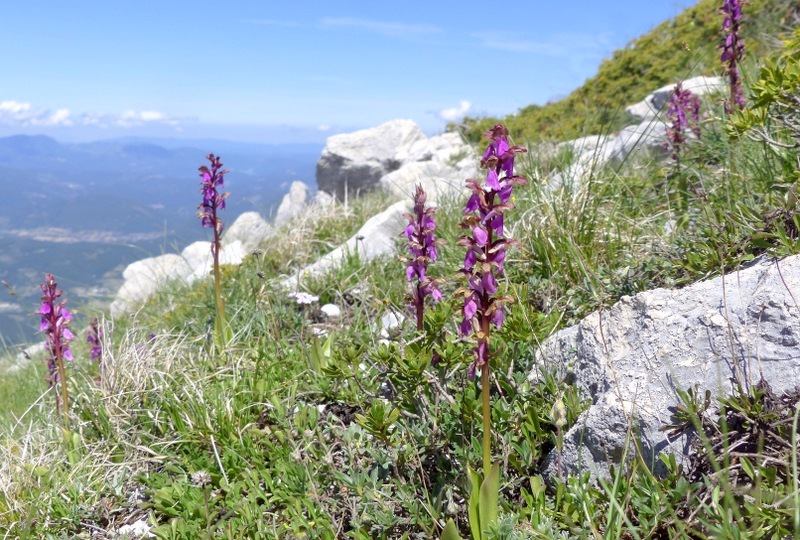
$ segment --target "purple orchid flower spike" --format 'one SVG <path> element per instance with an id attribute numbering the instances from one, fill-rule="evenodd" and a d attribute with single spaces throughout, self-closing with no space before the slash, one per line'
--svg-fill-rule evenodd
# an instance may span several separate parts
<path id="1" fill-rule="evenodd" d="M 231 336 L 225 313 L 224 303 L 221 292 L 221 281 L 219 259 L 221 248 L 221 237 L 223 230 L 223 224 L 217 213 L 225 208 L 225 202 L 230 193 L 219 192 L 219 188 L 224 188 L 224 176 L 228 171 L 222 169 L 222 163 L 219 157 L 212 153 L 205 156 L 210 162 L 210 166 L 203 165 L 199 167 L 203 200 L 198 206 L 198 216 L 201 220 L 202 226 L 212 228 L 214 233 L 211 248 L 213 263 L 214 286 L 217 314 L 214 322 L 217 347 L 221 350 L 224 344 L 230 340 Z"/>
<path id="2" fill-rule="evenodd" d="M 42 303 L 38 311 L 41 317 L 40 324 L 40 331 L 44 332 L 46 337 L 46 348 L 48 352 L 48 374 L 46 379 L 51 388 L 61 385 L 60 395 L 56 399 L 56 409 L 64 412 L 65 416 L 68 415 L 68 399 L 64 361 L 74 361 L 73 356 L 68 343 L 75 338 L 67 326 L 73 317 L 65 306 L 67 300 L 59 300 L 63 293 L 58 287 L 53 274 L 46 274 L 44 282 L 40 286 L 43 293 L 41 297 Z"/>
<path id="3" fill-rule="evenodd" d="M 506 212 L 514 207 L 511 202 L 512 190 L 517 185 L 527 185 L 525 178 L 514 173 L 514 162 L 516 154 L 527 150 L 519 146 L 511 146 L 508 141 L 508 130 L 502 124 L 497 124 L 483 135 L 491 139 L 481 161 L 481 167 L 487 171 L 484 184 L 474 179 L 467 180 L 467 187 L 472 193 L 466 205 L 464 218 L 460 226 L 469 233 L 460 237 L 458 244 L 466 249 L 464 264 L 461 271 L 465 276 L 467 285 L 456 292 L 464 297 L 463 316 L 459 333 L 464 337 L 473 336 L 477 343 L 473 351 L 474 361 L 469 365 L 468 375 L 472 380 L 480 373 L 483 426 L 483 466 L 484 476 L 479 488 L 482 498 L 490 476 L 499 474 L 498 464 L 492 465 L 491 446 L 490 362 L 492 358 L 490 339 L 492 329 L 500 328 L 504 322 L 507 305 L 514 300 L 512 296 L 498 295 L 498 279 L 503 273 L 508 248 L 518 242 L 505 237 L 504 217 Z M 480 503 L 496 508 L 496 491 L 494 502 Z"/>
<path id="4" fill-rule="evenodd" d="M 90 328 L 87 330 L 86 335 L 87 342 L 90 346 L 90 361 L 96 361 L 101 370 L 104 367 L 103 362 L 103 343 L 104 333 L 97 318 L 93 318 L 90 322 Z"/>
<path id="5" fill-rule="evenodd" d="M 525 178 L 514 174 L 514 162 L 516 154 L 527 150 L 522 147 L 508 145 L 508 129 L 500 123 L 484 134 L 490 141 L 481 161 L 481 167 L 488 171 L 484 185 L 473 179 L 467 180 L 467 186 L 472 192 L 465 209 L 466 216 L 461 226 L 471 233 L 461 237 L 458 244 L 467 249 L 461 272 L 467 277 L 467 287 L 458 291 L 464 296 L 463 317 L 459 332 L 464 336 L 475 334 L 478 342 L 474 352 L 475 358 L 470 367 L 469 374 L 473 379 L 479 369 L 488 381 L 488 368 L 490 357 L 489 339 L 492 326 L 498 328 L 504 323 L 506 306 L 514 299 L 509 296 L 496 296 L 498 289 L 498 278 L 502 273 L 508 247 L 517 243 L 513 240 L 504 238 L 504 214 L 514 206 L 509 202 L 515 185 L 527 185 Z"/>
<path id="6" fill-rule="evenodd" d="M 745 102 L 739 66 L 743 58 L 745 47 L 744 42 L 740 36 L 742 10 L 745 0 L 724 0 L 720 10 L 724 16 L 723 24 L 724 38 L 722 46 L 721 61 L 725 64 L 729 79 L 730 91 L 730 96 L 725 105 L 726 112 L 730 113 L 745 107 Z"/>
<path id="7" fill-rule="evenodd" d="M 412 291 L 410 307 L 416 313 L 417 329 L 421 331 L 423 327 L 423 321 L 425 298 L 430 295 L 434 301 L 440 301 L 442 297 L 437 280 L 429 277 L 427 273 L 429 263 L 437 261 L 438 253 L 437 247 L 442 241 L 435 238 L 436 224 L 434 216 L 436 207 L 425 207 L 427 196 L 423 188 L 418 184 L 415 191 L 413 212 L 403 215 L 410 221 L 403 234 L 407 237 L 411 257 L 407 259 L 406 276 L 409 282 L 416 282 Z"/>
<path id="8" fill-rule="evenodd" d="M 687 130 L 690 129 L 699 139 L 700 133 L 699 123 L 700 119 L 700 102 L 698 97 L 689 90 L 683 89 L 680 81 L 676 86 L 669 100 L 667 114 L 670 124 L 667 129 L 668 139 L 673 152 L 672 157 L 676 163 L 680 161 L 680 153 L 687 139 Z"/>

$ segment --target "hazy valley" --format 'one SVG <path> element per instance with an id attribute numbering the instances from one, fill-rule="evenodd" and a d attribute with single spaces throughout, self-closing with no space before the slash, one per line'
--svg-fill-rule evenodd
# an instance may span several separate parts
<path id="1" fill-rule="evenodd" d="M 0 201 L 0 276 L 5 286 L 0 289 L 0 336 L 6 346 L 35 339 L 38 326 L 34 313 L 40 292 L 38 286 L 46 272 L 54 273 L 72 307 L 80 314 L 90 315 L 113 295 L 120 282 L 122 270 L 133 261 L 158 254 L 179 251 L 189 243 L 208 237 L 196 217 L 196 207 L 199 201 L 197 168 L 209 151 L 220 155 L 230 173 L 226 179 L 226 190 L 232 193 L 222 219 L 229 224 L 244 211 L 256 210 L 269 217 L 294 179 L 314 185 L 314 170 L 322 145 L 265 145 L 208 140 L 148 139 L 123 139 L 67 145 L 45 136 L 15 136 L 0 139 L 0 185 L 4 191 Z"/>

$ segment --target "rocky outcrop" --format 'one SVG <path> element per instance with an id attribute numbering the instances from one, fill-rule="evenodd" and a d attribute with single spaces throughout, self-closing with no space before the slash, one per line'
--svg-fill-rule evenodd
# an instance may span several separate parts
<path id="1" fill-rule="evenodd" d="M 134 309 L 154 294 L 168 282 L 177 282 L 187 285 L 206 277 L 211 273 L 213 264 L 210 241 L 198 241 L 189 245 L 179 254 L 166 254 L 137 261 L 127 266 L 123 273 L 123 283 L 110 306 L 111 316 L 119 316 Z M 289 192 L 285 195 L 277 212 L 275 226 L 271 225 L 257 212 L 244 212 L 223 233 L 220 263 L 224 265 L 239 265 L 248 254 L 274 233 L 277 227 L 286 223 L 295 217 L 316 207 L 324 208 L 333 203 L 332 199 L 324 194 L 317 196 L 312 203 L 308 201 L 308 188 L 303 182 L 293 182 Z"/>
<path id="2" fill-rule="evenodd" d="M 661 114 L 666 114 L 666 105 L 675 89 L 675 84 L 671 84 L 663 87 L 650 94 L 642 101 L 630 106 L 625 109 L 628 114 L 644 121 L 648 121 L 656 118 Z M 690 91 L 698 96 L 725 91 L 724 90 L 727 84 L 725 79 L 721 77 L 711 77 L 699 76 L 682 81 L 682 88 Z"/>
<path id="3" fill-rule="evenodd" d="M 408 148 L 416 142 L 424 140 L 425 136 L 417 125 L 412 120 L 393 120 L 377 127 L 346 134 L 335 135 L 329 138 L 317 164 L 316 175 L 319 189 L 334 195 L 340 200 L 358 195 L 375 187 L 379 182 L 381 177 L 400 168 Z"/>
<path id="4" fill-rule="evenodd" d="M 280 227 L 295 217 L 301 214 L 307 205 L 309 196 L 309 188 L 304 182 L 294 181 L 291 185 L 289 191 L 284 197 L 276 213 L 274 220 L 274 226 Z"/>
<path id="5" fill-rule="evenodd" d="M 667 126 L 664 121 L 666 114 L 665 106 L 674 90 L 675 85 L 667 85 L 650 94 L 642 101 L 626 108 L 626 112 L 636 119 L 640 120 L 638 124 L 631 125 L 614 134 L 604 135 L 594 135 L 560 143 L 555 146 L 555 153 L 569 153 L 572 161 L 561 171 L 553 175 L 550 186 L 556 187 L 566 183 L 581 183 L 591 176 L 598 168 L 608 164 L 619 164 L 634 154 L 649 155 L 659 160 L 669 155 L 667 140 Z M 705 77 L 701 76 L 682 81 L 683 88 L 688 89 L 700 96 L 725 90 L 725 79 L 718 77 Z"/>
<path id="6" fill-rule="evenodd" d="M 601 167 L 610 164 L 620 164 L 634 154 L 642 155 L 646 154 L 658 159 L 668 156 L 668 148 L 666 144 L 666 123 L 653 119 L 629 126 L 614 134 L 589 136 L 557 144 L 554 152 L 567 153 L 570 161 L 564 169 L 553 174 L 549 186 L 557 187 L 565 183 L 581 184 Z"/>
<path id="7" fill-rule="evenodd" d="M 696 283 L 679 290 L 658 289 L 623 298 L 610 309 L 590 315 L 578 324 L 559 332 L 544 343 L 537 356 L 538 365 L 557 368 L 564 377 L 578 386 L 584 398 L 591 400 L 591 406 L 565 435 L 561 466 L 565 474 L 589 471 L 597 477 L 609 477 L 609 467 L 640 450 L 645 461 L 659 471 L 655 456 L 663 450 L 683 457 L 688 450 L 686 435 L 670 441 L 660 428 L 671 421 L 671 413 L 679 402 L 676 389 L 709 389 L 715 396 L 728 395 L 739 381 L 745 386 L 753 385 L 763 377 L 777 394 L 800 384 L 800 309 L 795 299 L 800 287 L 800 255 L 780 261 L 762 258 L 748 267 L 732 274 Z M 549 456 L 546 473 L 551 476 L 556 473 L 556 455 Z M 530 375 L 534 379 L 538 377 L 538 369 Z"/>
<path id="8" fill-rule="evenodd" d="M 427 138 L 416 124 L 408 120 L 396 120 L 372 129 L 330 137 L 317 166 L 317 179 L 320 190 L 334 194 L 342 201 L 346 193 L 351 196 L 378 186 L 398 197 L 411 197 L 416 185 L 421 183 L 432 200 L 441 195 L 454 192 L 464 187 L 465 179 L 477 175 L 477 161 L 475 152 L 457 133 L 446 133 Z"/>
<path id="9" fill-rule="evenodd" d="M 410 201 L 399 201 L 380 213 L 367 220 L 357 233 L 341 245 L 301 271 L 300 278 L 318 276 L 340 265 L 346 257 L 356 257 L 363 262 L 367 262 L 381 255 L 393 253 L 397 239 L 407 223 L 403 215 L 409 211 L 411 205 Z M 297 277 L 291 277 L 284 284 L 286 288 L 297 289 Z"/>
<path id="10" fill-rule="evenodd" d="M 273 227 L 257 212 L 252 211 L 241 214 L 229 227 L 224 230 L 222 239 L 223 247 L 227 246 L 236 242 L 240 242 L 245 251 L 251 251 L 255 248 L 265 239 L 273 234 Z"/>
<path id="11" fill-rule="evenodd" d="M 456 133 L 444 133 L 415 143 L 398 156 L 404 161 L 399 169 L 380 178 L 380 184 L 383 189 L 401 198 L 412 198 L 416 185 L 421 185 L 428 195 L 431 202 L 438 200 L 443 196 L 465 190 L 465 179 L 478 176 L 478 162 L 476 152 Z"/>
<path id="12" fill-rule="evenodd" d="M 119 316 L 145 301 L 161 287 L 172 281 L 184 279 L 194 271 L 182 256 L 177 254 L 166 254 L 137 261 L 127 266 L 123 273 L 124 281 L 110 307 L 110 312 L 113 317 Z"/>

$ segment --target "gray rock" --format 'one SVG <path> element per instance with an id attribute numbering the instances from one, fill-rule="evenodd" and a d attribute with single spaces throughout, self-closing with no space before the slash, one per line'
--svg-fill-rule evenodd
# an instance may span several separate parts
<path id="1" fill-rule="evenodd" d="M 347 256 L 356 256 L 363 262 L 367 262 L 381 255 L 392 253 L 400 234 L 404 231 L 406 222 L 403 214 L 409 211 L 411 200 L 397 202 L 379 214 L 372 217 L 346 242 L 304 269 L 300 273 L 301 277 L 318 276 L 340 265 Z M 297 288 L 297 277 L 291 277 L 283 284 L 287 288 Z"/>
<path id="2" fill-rule="evenodd" d="M 476 177 L 473 170 L 473 174 L 467 175 L 452 166 L 436 161 L 424 161 L 407 163 L 397 170 L 381 178 L 380 183 L 384 189 L 398 197 L 411 199 L 418 184 L 422 186 L 428 196 L 428 202 L 432 203 L 451 193 L 455 193 L 465 188 L 465 182 L 468 177 Z"/>
<path id="3" fill-rule="evenodd" d="M 335 135 L 327 139 L 327 143 L 317 164 L 316 176 L 319 189 L 334 195 L 341 200 L 376 187 L 381 177 L 399 168 L 411 145 L 426 137 L 412 120 L 393 120 L 377 127 L 346 134 Z"/>
<path id="4" fill-rule="evenodd" d="M 643 122 L 637 125 L 629 126 L 620 131 L 612 143 L 609 154 L 611 160 L 623 161 L 634 152 L 648 151 L 660 158 L 666 157 L 669 153 L 666 143 L 666 124 L 659 121 L 652 120 Z"/>
<path id="5" fill-rule="evenodd" d="M 627 113 L 642 120 L 650 120 L 655 118 L 661 113 L 665 114 L 666 110 L 665 106 L 675 88 L 675 84 L 671 84 L 663 87 L 648 95 L 644 100 L 626 108 Z M 721 77 L 711 77 L 699 76 L 682 81 L 682 88 L 687 89 L 699 96 L 724 91 L 727 83 L 725 79 Z"/>
<path id="6" fill-rule="evenodd" d="M 314 206 L 320 208 L 327 208 L 332 206 L 335 202 L 335 198 L 329 194 L 323 191 L 318 191 L 315 196 L 313 203 Z"/>
<path id="7" fill-rule="evenodd" d="M 136 308 L 168 283 L 176 281 L 186 285 L 210 275 L 212 266 L 211 243 L 206 241 L 198 241 L 186 247 L 181 254 L 166 254 L 137 261 L 127 266 L 123 273 L 123 283 L 110 306 L 110 312 L 113 318 Z M 237 240 L 224 245 L 220 253 L 220 264 L 240 264 L 247 252 L 241 241 Z"/>
<path id="8" fill-rule="evenodd" d="M 399 169 L 384 176 L 379 180 L 382 188 L 398 197 L 405 198 L 412 198 L 417 184 L 421 185 L 428 195 L 429 202 L 434 202 L 447 195 L 465 190 L 465 179 L 477 177 L 478 171 L 478 161 L 476 152 L 455 133 L 446 133 L 418 141 L 397 156 L 404 162 Z"/>
<path id="9" fill-rule="evenodd" d="M 202 279 L 211 274 L 213 265 L 213 260 L 211 252 L 211 242 L 205 241 L 198 241 L 189 245 L 182 251 L 181 255 L 191 269 L 191 272 L 184 276 L 181 276 L 186 283 L 190 284 L 197 280 Z M 219 261 L 221 265 L 236 265 L 241 264 L 248 251 L 244 247 L 241 241 L 238 240 L 224 244 L 219 256 Z"/>
<path id="10" fill-rule="evenodd" d="M 654 456 L 663 451 L 676 454 L 680 461 L 687 451 L 687 440 L 684 435 L 670 442 L 660 428 L 670 422 L 672 408 L 679 404 L 676 388 L 686 390 L 695 386 L 719 396 L 730 394 L 739 380 L 746 388 L 764 378 L 777 394 L 800 385 L 800 310 L 792 295 L 800 289 L 800 255 L 779 262 L 780 273 L 774 260 L 764 258 L 733 274 L 696 283 L 679 290 L 658 289 L 623 298 L 608 310 L 591 314 L 578 324 L 559 332 L 544 343 L 537 356 L 539 365 L 557 368 L 568 380 L 572 380 L 592 405 L 566 434 L 561 462 L 563 473 L 579 473 L 587 470 L 597 477 L 609 477 L 609 465 L 621 463 L 623 455 L 633 456 L 633 441 L 638 443 L 645 461 L 660 471 Z M 556 474 L 557 460 L 554 452 L 548 457 L 546 473 L 551 477 Z M 530 378 L 537 379 L 539 371 L 535 369 Z"/>
<path id="11" fill-rule="evenodd" d="M 309 197 L 309 188 L 304 182 L 294 181 L 291 185 L 288 193 L 284 196 L 275 216 L 274 223 L 275 227 L 280 227 L 302 213 L 307 205 Z"/>
<path id="12" fill-rule="evenodd" d="M 123 273 L 124 281 L 110 307 L 112 317 L 118 316 L 129 311 L 143 302 L 168 282 L 180 279 L 184 279 L 194 271 L 180 254 L 166 254 L 137 261 L 127 266 Z"/>
<path id="13" fill-rule="evenodd" d="M 240 241 L 245 251 L 251 251 L 260 245 L 262 241 L 270 236 L 274 233 L 272 226 L 257 212 L 251 211 L 242 214 L 227 228 L 223 232 L 222 242 L 224 247 L 237 241 Z"/>

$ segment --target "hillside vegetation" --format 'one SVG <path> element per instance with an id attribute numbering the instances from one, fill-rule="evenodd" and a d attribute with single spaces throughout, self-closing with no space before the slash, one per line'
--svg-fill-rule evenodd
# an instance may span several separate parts
<path id="1" fill-rule="evenodd" d="M 666 21 L 647 34 L 634 40 L 625 48 L 617 51 L 600 65 L 597 73 L 563 100 L 540 105 L 531 105 L 503 118 L 467 117 L 461 126 L 450 125 L 450 129 L 462 131 L 469 140 L 478 143 L 482 132 L 501 120 L 518 141 L 537 142 L 542 140 L 555 141 L 614 131 L 632 122 L 625 112 L 625 107 L 642 100 L 653 90 L 698 75 L 722 75 L 723 69 L 719 61 L 722 36 L 718 0 L 702 0 L 673 19 Z M 797 24 L 800 7 L 792 0 L 751 0 L 746 7 L 743 34 L 747 46 L 746 65 L 755 66 L 766 55 L 780 47 L 780 39 L 790 33 Z"/>
<path id="2" fill-rule="evenodd" d="M 760 392 L 734 394 L 723 403 L 687 392 L 672 416 L 670 429 L 695 430 L 697 458 L 685 466 L 669 455 L 657 456 L 662 475 L 641 454 L 626 456 L 609 481 L 594 482 L 589 475 L 542 477 L 543 464 L 589 404 L 568 378 L 537 360 L 540 344 L 555 332 L 626 296 L 657 287 L 676 287 L 735 269 L 760 255 L 782 257 L 800 253 L 798 182 L 800 32 L 784 55 L 745 69 L 749 111 L 728 116 L 718 95 L 702 100 L 698 136 L 687 136 L 673 159 L 641 153 L 576 177 L 572 152 L 531 149 L 515 163 L 529 184 L 516 186 L 503 210 L 509 245 L 496 295 L 509 305 L 502 328 L 485 325 L 491 333 L 490 384 L 475 382 L 468 373 L 486 329 L 460 336 L 469 291 L 492 285 L 465 281 L 465 248 L 482 244 L 475 215 L 465 223 L 465 206 L 480 206 L 481 186 L 471 201 L 457 193 L 439 202 L 435 217 L 438 256 L 426 269 L 441 291 L 442 301 L 427 303 L 420 329 L 409 306 L 408 248 L 399 229 L 397 255 L 364 262 L 353 252 L 325 275 L 299 279 L 297 290 L 286 289 L 287 278 L 355 233 L 361 224 L 388 203 L 379 192 L 288 224 L 238 267 L 222 267 L 217 288 L 210 278 L 191 287 L 169 282 L 135 314 L 102 321 L 101 360 L 93 362 L 83 332 L 77 329 L 66 380 L 70 407 L 56 409 L 56 389 L 48 390 L 42 361 L 0 375 L 0 539 L 118 538 L 134 524 L 143 532 L 129 535 L 167 539 L 475 539 L 779 539 L 800 537 L 800 488 L 797 395 L 784 397 L 779 406 Z M 482 434 L 489 433 L 491 471 L 477 497 L 471 496 L 481 474 Z M 683 26 L 666 24 L 640 42 L 683 41 Z M 709 26 L 722 24 L 715 5 L 705 1 L 691 11 Z M 752 1 L 752 7 L 776 13 L 789 5 Z M 341 308 L 339 317 L 326 317 L 319 307 L 330 302 Z M 226 326 L 214 324 L 218 312 L 226 312 Z M 576 121 L 566 112 L 552 124 Z M 499 504 L 496 516 L 491 510 L 493 488 Z"/>

